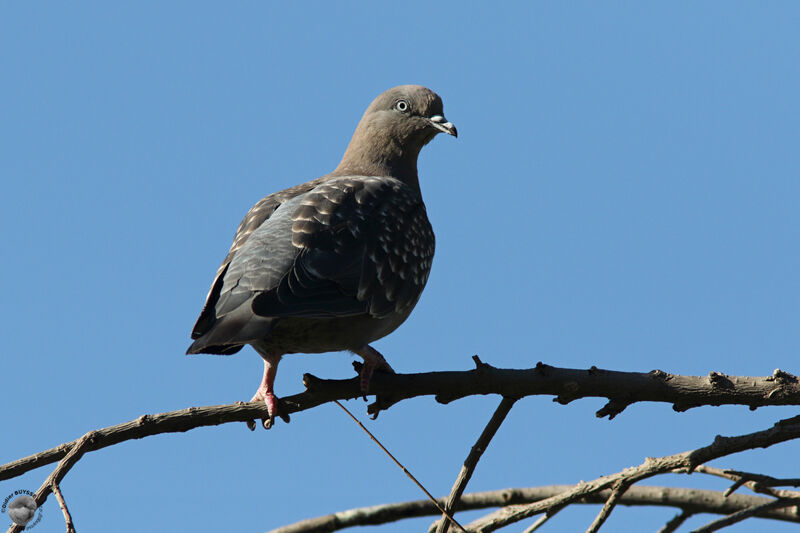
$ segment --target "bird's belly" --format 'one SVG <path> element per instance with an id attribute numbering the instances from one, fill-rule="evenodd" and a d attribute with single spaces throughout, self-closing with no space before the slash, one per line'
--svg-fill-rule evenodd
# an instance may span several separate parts
<path id="1" fill-rule="evenodd" d="M 277 320 L 269 336 L 266 340 L 270 348 L 281 353 L 321 353 L 335 351 L 358 349 L 391 333 L 406 319 L 410 312 L 410 307 L 407 312 L 382 319 L 378 319 L 367 315 L 352 317 L 330 318 L 285 318 Z"/>

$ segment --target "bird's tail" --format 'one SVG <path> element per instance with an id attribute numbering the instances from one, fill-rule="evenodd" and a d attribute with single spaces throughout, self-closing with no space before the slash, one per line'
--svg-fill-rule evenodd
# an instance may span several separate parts
<path id="1" fill-rule="evenodd" d="M 218 318 L 207 331 L 193 341 L 185 354 L 196 354 L 201 353 L 225 355 L 230 355 L 236 353 L 246 344 L 262 340 L 269 336 L 274 319 L 260 316 L 253 314 L 248 305 L 244 305 L 233 312 Z"/>

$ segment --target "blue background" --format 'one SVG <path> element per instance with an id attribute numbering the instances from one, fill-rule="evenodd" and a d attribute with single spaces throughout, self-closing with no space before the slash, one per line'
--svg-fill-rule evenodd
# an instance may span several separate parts
<path id="1" fill-rule="evenodd" d="M 262 363 L 250 347 L 234 357 L 184 356 L 193 322 L 241 217 L 262 196 L 332 171 L 364 109 L 376 95 L 395 84 L 420 83 L 440 93 L 461 138 L 436 138 L 420 157 L 421 187 L 437 237 L 437 252 L 427 289 L 407 324 L 375 345 L 400 373 L 471 368 L 473 353 L 494 366 L 526 368 L 540 360 L 553 365 L 694 374 L 768 375 L 776 368 L 798 373 L 800 298 L 800 99 L 800 4 L 789 2 L 523 2 L 473 6 L 460 2 L 355 3 L 5 2 L 0 9 L 0 224 L 2 239 L 0 326 L 3 423 L 0 462 L 6 462 L 144 414 L 250 399 L 260 379 Z M 128 442 L 85 456 L 62 483 L 79 531 L 264 531 L 293 521 L 354 507 L 423 498 L 419 492 L 335 405 L 325 405 L 255 434 L 239 423 Z M 520 400 L 481 461 L 468 491 L 577 482 L 708 443 L 716 436 L 756 431 L 797 412 L 795 408 L 708 407 L 677 414 L 666 404 L 635 404 L 612 422 L 593 416 L 604 402 L 588 398 L 563 407 L 539 396 Z M 434 495 L 447 494 L 464 458 L 500 399 L 474 396 L 443 407 L 429 397 L 403 402 L 367 424 Z M 352 355 L 285 357 L 276 380 L 279 396 L 300 392 L 302 374 L 350 378 Z M 718 460 L 718 466 L 796 478 L 798 442 Z M 676 510 L 618 508 L 604 529 L 656 531 Z M 585 531 L 599 507 L 574 507 L 560 513 L 545 530 Z M 36 489 L 52 466 L 0 484 L 0 498 L 18 488 Z M 63 531 L 63 520 L 52 496 L 37 531 Z M 672 476 L 648 482 L 723 489 L 722 481 Z M 362 531 L 422 531 L 429 518 Z M 348 403 L 365 420 L 363 402 Z M 696 527 L 712 518 L 701 515 L 688 523 Z M 771 523 L 770 531 L 790 530 L 788 525 Z M 753 521 L 730 531 L 752 531 Z M 458 514 L 466 523 L 480 514 Z"/>

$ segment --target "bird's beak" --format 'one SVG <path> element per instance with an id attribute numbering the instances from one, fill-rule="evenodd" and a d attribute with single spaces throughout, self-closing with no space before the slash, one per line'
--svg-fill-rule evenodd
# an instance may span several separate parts
<path id="1" fill-rule="evenodd" d="M 442 115 L 434 115 L 429 119 L 433 127 L 440 131 L 456 137 L 458 136 L 456 127 L 451 123 L 447 121 Z"/>

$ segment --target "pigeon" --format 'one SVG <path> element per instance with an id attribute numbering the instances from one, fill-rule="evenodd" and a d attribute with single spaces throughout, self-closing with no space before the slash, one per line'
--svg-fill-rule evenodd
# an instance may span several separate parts
<path id="1" fill-rule="evenodd" d="M 418 85 L 402 85 L 383 92 L 368 106 L 338 166 L 330 174 L 266 196 L 252 207 L 238 227 L 229 252 L 219 268 L 191 334 L 193 341 L 186 354 L 201 353 L 231 355 L 249 343 L 264 361 L 263 379 L 251 401 L 264 401 L 269 415 L 261 424 L 269 430 L 279 409 L 273 383 L 283 354 L 349 351 L 365 359 L 360 374 L 360 387 L 365 394 L 374 370 L 394 372 L 383 356 L 369 344 L 393 332 L 411 314 L 428 280 L 435 248 L 434 235 L 419 188 L 417 161 L 421 148 L 442 132 L 457 138 L 457 128 L 444 117 L 442 100 L 434 91 Z"/>

